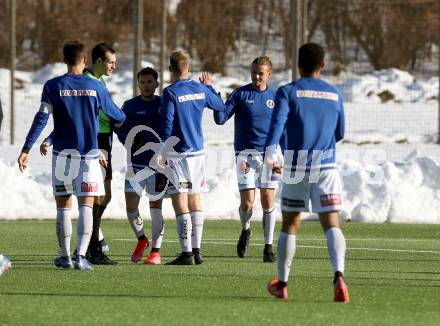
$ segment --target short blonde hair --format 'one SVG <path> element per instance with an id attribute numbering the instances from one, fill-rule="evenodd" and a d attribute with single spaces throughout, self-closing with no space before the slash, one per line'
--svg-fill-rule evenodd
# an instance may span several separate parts
<path id="1" fill-rule="evenodd" d="M 255 58 L 252 63 L 252 65 L 264 65 L 268 66 L 272 71 L 272 63 L 269 57 L 267 56 L 262 56 Z"/>
<path id="2" fill-rule="evenodd" d="M 178 74 L 182 74 L 186 70 L 188 70 L 190 63 L 190 56 L 188 52 L 184 50 L 176 50 L 171 54 L 170 59 L 170 68 L 171 72 Z"/>

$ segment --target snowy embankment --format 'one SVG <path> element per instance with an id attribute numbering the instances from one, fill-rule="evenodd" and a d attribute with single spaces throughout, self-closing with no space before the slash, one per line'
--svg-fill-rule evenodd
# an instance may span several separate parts
<path id="1" fill-rule="evenodd" d="M 340 160 L 339 167 L 344 181 L 344 207 L 341 218 L 362 222 L 417 223 L 440 223 L 440 162 L 432 158 L 414 156 L 397 163 L 386 161 L 379 164 L 368 164 L 346 159 Z M 55 214 L 55 207 L 52 193 L 49 158 L 40 158 L 35 148 L 31 155 L 31 169 L 23 174 L 19 173 L 15 162 L 0 161 L 0 196 L 2 203 L 0 207 L 0 219 L 54 218 Z M 207 151 L 207 183 L 210 190 L 203 195 L 203 206 L 207 219 L 238 219 L 239 194 L 237 189 L 235 171 L 233 167 L 232 152 Z M 123 168 L 116 163 L 112 188 L 113 199 L 105 213 L 105 218 L 125 218 L 124 187 L 124 179 Z M 170 200 L 164 200 L 164 213 L 166 218 L 173 218 L 174 216 Z M 147 199 L 143 197 L 140 208 L 141 214 L 148 220 L 149 216 Z M 124 158 L 124 149 L 118 146 L 114 158 L 114 162 L 122 162 Z M 4 148 L 3 154 L 17 155 L 19 146 Z M 261 219 L 261 209 L 256 205 L 254 210 L 256 219 Z M 219 168 L 219 155 L 224 155 L 222 164 L 223 168 Z M 279 195 L 277 195 L 277 207 L 279 213 Z M 317 217 L 312 215 L 307 215 L 308 219 Z"/>

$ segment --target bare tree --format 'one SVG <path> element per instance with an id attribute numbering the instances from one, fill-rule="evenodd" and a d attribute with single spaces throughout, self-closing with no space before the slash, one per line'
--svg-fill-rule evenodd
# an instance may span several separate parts
<path id="1" fill-rule="evenodd" d="M 394 67 L 404 69 L 416 69 L 432 56 L 432 44 L 438 44 L 440 2 L 436 0 L 309 0 L 309 40 L 322 35 L 336 73 L 347 68 L 352 62 L 358 60 L 358 54 L 363 53 L 375 69 Z M 250 41 L 260 48 L 259 52 L 265 53 L 273 43 L 281 40 L 284 51 L 284 69 L 291 68 L 291 0 L 253 0 L 245 1 L 215 0 L 180 0 L 175 15 L 168 14 L 167 43 L 168 48 L 185 47 L 199 60 L 202 69 L 224 73 L 231 53 L 237 53 L 239 41 L 251 35 Z M 74 0 L 70 1 L 48 0 L 19 0 L 17 4 L 17 46 L 18 68 L 32 68 L 62 60 L 60 48 L 67 39 L 81 39 L 89 48 L 100 40 L 129 47 L 132 36 L 132 0 Z M 151 52 L 155 47 L 160 36 L 160 1 L 145 1 L 144 12 L 144 35 L 145 49 Z M 0 0 L 0 17 L 0 27 L 7 31 L 9 22 L 8 12 L 9 0 Z M 8 33 L 0 33 L 0 48 L 7 49 L 10 41 Z M 7 66 L 9 62 L 9 51 L 0 51 L 0 66 Z M 240 52 L 249 50 L 240 48 Z"/>
<path id="2" fill-rule="evenodd" d="M 333 64 L 333 70 L 334 74 L 338 74 L 341 71 L 346 69 L 350 62 L 350 58 L 347 51 L 348 45 L 352 39 L 348 26 L 345 24 L 343 16 L 346 12 L 346 9 L 341 6 L 329 1 L 316 0 L 310 3 L 310 11 L 312 30 L 314 34 L 318 28 L 322 32 L 325 38 L 326 46 Z"/>
<path id="3" fill-rule="evenodd" d="M 194 55 L 195 54 L 200 61 L 201 69 L 213 72 L 226 73 L 227 56 L 228 52 L 236 50 L 236 41 L 240 38 L 240 34 L 244 16 L 244 1 L 230 1 L 226 0 L 208 1 L 200 1 L 182 0 L 178 6 L 176 15 L 175 26 L 171 29 L 175 34 L 173 35 L 176 41 L 175 45 L 184 47 Z"/>
<path id="4" fill-rule="evenodd" d="M 340 62 L 344 65 L 348 62 L 344 54 L 343 46 L 349 37 L 362 49 L 375 69 L 394 67 L 402 69 L 414 69 L 417 60 L 422 59 L 430 55 L 435 32 L 433 15 L 438 16 L 438 1 L 431 1 L 409 0 L 400 2 L 392 1 L 363 0 L 351 1 L 338 1 L 337 5 L 330 5 L 327 1 L 319 0 L 321 11 L 320 16 L 322 20 L 321 26 L 326 38 L 327 45 L 335 56 L 335 60 Z"/>

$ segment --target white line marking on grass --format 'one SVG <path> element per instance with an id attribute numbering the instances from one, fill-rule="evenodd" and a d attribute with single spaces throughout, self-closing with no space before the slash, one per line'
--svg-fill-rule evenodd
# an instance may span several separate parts
<path id="1" fill-rule="evenodd" d="M 364 248 L 350 247 L 346 250 L 354 250 L 377 251 L 399 252 L 416 253 L 427 253 L 440 254 L 440 251 L 420 250 L 393 249 L 379 248 Z M 225 242 L 224 240 L 228 241 L 233 239 L 207 239 L 202 241 L 209 244 L 233 245 L 236 245 L 236 242 Z M 306 248 L 327 249 L 327 246 L 313 246 L 299 245 L 296 247 Z M 130 239 L 110 239 L 113 241 L 124 241 L 133 242 L 138 240 Z M 178 243 L 180 240 L 165 240 L 162 242 L 174 243 Z M 250 243 L 251 246 L 264 246 L 264 243 Z M 315 239 L 318 240 L 323 240 L 321 239 Z"/>

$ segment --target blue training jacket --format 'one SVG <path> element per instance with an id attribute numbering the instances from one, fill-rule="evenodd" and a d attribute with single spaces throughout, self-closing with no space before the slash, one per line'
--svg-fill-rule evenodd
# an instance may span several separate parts
<path id="1" fill-rule="evenodd" d="M 131 166 L 141 169 L 149 165 L 151 159 L 155 153 L 151 150 L 147 150 L 137 155 L 134 155 L 136 151 L 149 142 L 154 143 L 159 143 L 160 121 L 160 114 L 162 102 L 161 97 L 157 96 L 151 101 L 146 101 L 141 98 L 141 96 L 137 96 L 124 102 L 122 109 L 126 115 L 126 119 L 120 128 L 115 128 L 114 131 L 117 135 L 121 143 L 125 144 L 127 136 L 132 129 L 133 128 L 139 126 L 146 126 L 152 129 L 156 134 L 147 130 L 143 130 L 136 133 L 131 149 Z"/>
<path id="2" fill-rule="evenodd" d="M 189 79 L 178 80 L 164 89 L 163 94 L 163 102 L 161 116 L 161 140 L 165 141 L 171 136 L 175 136 L 179 138 L 178 144 L 174 146 L 174 150 L 179 153 L 188 152 L 193 155 L 197 155 L 203 153 L 203 136 L 201 123 L 203 111 L 205 107 L 209 108 L 216 111 L 223 111 L 225 106 L 220 96 L 211 86 L 207 86 Z"/>
<path id="3" fill-rule="evenodd" d="M 250 83 L 234 90 L 228 98 L 225 105 L 225 111 L 221 112 L 217 111 L 214 112 L 214 119 L 217 124 L 222 125 L 235 114 L 234 129 L 234 148 L 236 153 L 245 150 L 250 150 L 254 149 L 263 154 L 265 150 L 266 140 L 269 130 L 271 118 L 273 112 L 275 96 L 275 90 L 270 87 L 263 91 L 256 90 Z"/>
<path id="4" fill-rule="evenodd" d="M 293 155 L 290 159 L 286 158 L 294 171 L 298 167 L 309 169 L 313 160 L 315 165 L 319 163 L 321 169 L 330 169 L 336 167 L 335 152 L 335 143 L 344 138 L 344 118 L 343 97 L 337 89 L 321 79 L 317 78 L 305 77 L 279 88 L 276 95 L 275 105 L 268 137 L 266 142 L 267 146 L 279 144 L 283 133 L 285 138 L 282 142 L 282 147 L 284 151 L 288 150 Z"/>
<path id="5" fill-rule="evenodd" d="M 99 128 L 98 112 L 100 107 L 106 115 L 115 122 L 123 122 L 126 116 L 112 100 L 108 91 L 102 83 L 85 75 L 66 74 L 52 79 L 45 83 L 42 94 L 40 109 L 36 114 L 28 134 L 23 148 L 29 150 L 39 137 L 48 120 L 49 114 L 53 113 L 54 125 L 54 129 L 52 134 L 53 152 L 55 155 L 64 150 L 69 150 L 73 149 L 78 151 L 80 155 L 84 155 L 93 153 L 96 154 L 98 149 L 97 136 Z"/>

